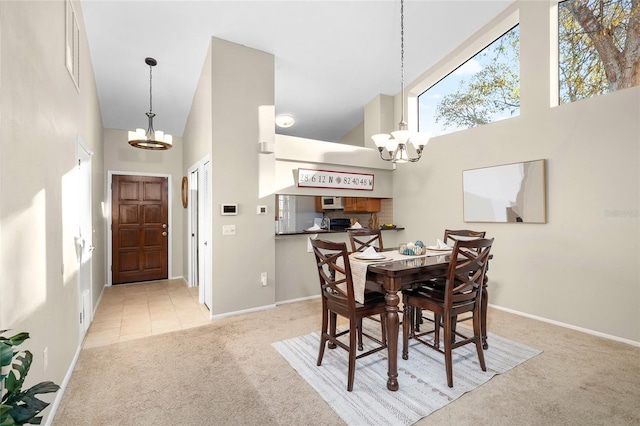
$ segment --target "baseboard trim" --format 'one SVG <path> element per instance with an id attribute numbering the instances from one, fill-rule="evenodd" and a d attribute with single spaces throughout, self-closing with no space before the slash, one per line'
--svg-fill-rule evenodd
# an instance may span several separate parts
<path id="1" fill-rule="evenodd" d="M 301 298 L 291 299 L 282 301 L 278 301 L 277 300 L 276 305 L 281 305 L 293 303 L 310 300 L 315 299 L 320 299 L 320 294 L 316 295 Z"/>
<path id="2" fill-rule="evenodd" d="M 557 321 L 534 315 L 503 307 L 497 305 L 489 304 L 489 307 L 506 312 L 540 321 L 570 329 L 592 335 L 627 344 L 636 347 L 640 347 L 640 342 L 627 339 L 617 336 L 611 335 L 588 329 Z"/>
<path id="3" fill-rule="evenodd" d="M 320 298 L 320 295 L 310 296 L 301 298 L 291 299 L 283 301 L 279 301 L 274 304 L 267 305 L 243 310 L 230 312 L 222 314 L 210 315 L 210 319 L 216 319 L 243 314 L 274 308 L 280 305 L 294 303 L 314 299 Z"/>
<path id="4" fill-rule="evenodd" d="M 217 315 L 212 314 L 210 315 L 210 319 L 218 319 L 226 317 L 244 314 L 249 313 L 275 308 L 277 306 L 274 304 L 270 304 L 272 305 L 267 305 L 243 310 L 230 312 L 221 314 L 215 314 Z"/>
<path id="5" fill-rule="evenodd" d="M 100 304 L 106 287 L 109 287 L 109 284 L 104 284 L 102 288 L 98 298 L 95 305 L 92 310 L 92 315 L 91 322 L 93 322 L 94 317 Z"/>

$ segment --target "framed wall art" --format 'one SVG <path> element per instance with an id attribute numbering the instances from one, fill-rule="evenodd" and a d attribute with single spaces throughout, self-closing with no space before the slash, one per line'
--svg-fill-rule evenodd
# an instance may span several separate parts
<path id="1" fill-rule="evenodd" d="M 525 223 L 546 223 L 546 163 L 544 159 L 468 170 L 463 170 L 463 214 L 465 222 L 502 222 Z"/>

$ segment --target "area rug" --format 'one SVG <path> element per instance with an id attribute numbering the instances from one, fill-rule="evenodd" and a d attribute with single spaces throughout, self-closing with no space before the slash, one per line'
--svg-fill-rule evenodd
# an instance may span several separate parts
<path id="1" fill-rule="evenodd" d="M 409 360 L 403 360 L 401 356 L 401 338 L 399 339 L 398 374 L 399 390 L 395 392 L 388 391 L 386 387 L 388 366 L 386 350 L 381 351 L 356 361 L 354 388 L 352 392 L 346 391 L 348 360 L 347 352 L 339 348 L 332 350 L 326 349 L 321 367 L 316 366 L 320 337 L 319 331 L 309 334 L 274 343 L 274 347 L 289 363 L 322 397 L 348 425 L 410 425 L 485 383 L 497 374 L 502 374 L 542 352 L 540 351 L 488 333 L 489 350 L 484 351 L 487 372 L 481 370 L 473 343 L 453 350 L 453 389 L 447 386 L 443 355 L 415 341 L 410 341 Z"/>

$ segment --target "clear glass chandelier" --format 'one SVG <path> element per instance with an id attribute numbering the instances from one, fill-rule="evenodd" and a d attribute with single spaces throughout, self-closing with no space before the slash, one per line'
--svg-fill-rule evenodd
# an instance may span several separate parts
<path id="1" fill-rule="evenodd" d="M 134 131 L 128 131 L 128 143 L 132 146 L 137 148 L 153 150 L 166 150 L 172 148 L 172 136 L 163 132 L 158 130 L 154 130 L 153 123 L 153 119 L 155 115 L 152 111 L 152 67 L 157 66 L 157 61 L 153 58 L 147 57 L 144 62 L 149 65 L 150 73 L 150 106 L 149 110 L 146 114 L 148 118 L 148 127 L 146 131 L 142 128 L 138 128 Z"/>
<path id="2" fill-rule="evenodd" d="M 401 88 L 402 100 L 401 119 L 398 125 L 398 130 L 388 134 L 376 134 L 371 137 L 379 151 L 381 158 L 386 161 L 390 161 L 394 163 L 416 162 L 420 159 L 425 146 L 428 142 L 431 135 L 430 133 L 414 133 L 409 131 L 404 118 L 404 112 L 406 101 L 405 97 L 404 78 L 404 0 L 401 0 Z M 408 149 L 409 143 L 413 148 L 412 153 Z"/>

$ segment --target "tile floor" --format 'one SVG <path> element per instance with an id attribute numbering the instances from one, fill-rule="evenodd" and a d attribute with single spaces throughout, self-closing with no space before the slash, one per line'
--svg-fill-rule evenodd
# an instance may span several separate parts
<path id="1" fill-rule="evenodd" d="M 198 302 L 198 287 L 187 287 L 183 279 L 174 279 L 122 285 L 117 285 L 106 287 L 92 323 L 87 333 L 83 344 L 84 348 L 100 346 L 202 325 L 210 323 L 209 310 L 203 305 Z"/>

